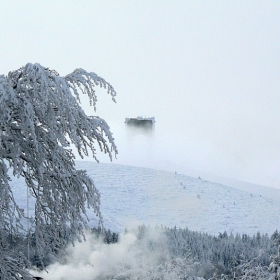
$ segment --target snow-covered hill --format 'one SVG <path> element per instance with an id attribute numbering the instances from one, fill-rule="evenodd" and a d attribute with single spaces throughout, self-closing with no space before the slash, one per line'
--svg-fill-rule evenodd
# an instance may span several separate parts
<path id="1" fill-rule="evenodd" d="M 268 188 L 258 186 L 254 193 L 193 177 L 153 169 L 128 166 L 116 164 L 98 164 L 94 162 L 81 162 L 77 162 L 77 168 L 86 170 L 93 179 L 101 194 L 101 208 L 105 227 L 120 232 L 129 227 L 140 224 L 151 225 L 162 225 L 170 227 L 187 227 L 192 230 L 207 232 L 213 234 L 225 231 L 236 233 L 254 234 L 258 231 L 271 234 L 280 226 L 280 190 L 273 190 L 276 194 L 272 199 Z M 26 209 L 26 191 L 22 188 L 23 180 L 21 179 L 14 182 L 14 194 L 21 207 Z M 88 212 L 91 221 L 91 225 L 95 225 L 94 213 Z M 30 198 L 30 212 L 32 212 L 33 204 Z"/>

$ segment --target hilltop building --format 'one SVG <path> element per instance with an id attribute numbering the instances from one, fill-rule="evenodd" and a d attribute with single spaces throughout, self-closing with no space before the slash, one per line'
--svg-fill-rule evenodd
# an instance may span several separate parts
<path id="1" fill-rule="evenodd" d="M 145 133 L 153 133 L 155 129 L 155 117 L 144 118 L 142 117 L 139 117 L 135 118 L 125 118 L 125 123 L 127 127 L 139 131 L 137 132 Z"/>

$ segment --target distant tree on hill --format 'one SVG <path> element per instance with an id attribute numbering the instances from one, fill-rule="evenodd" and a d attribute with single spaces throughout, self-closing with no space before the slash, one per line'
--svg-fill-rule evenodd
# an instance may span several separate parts
<path id="1" fill-rule="evenodd" d="M 21 222 L 23 214 L 15 202 L 8 173 L 18 177 L 24 177 L 30 194 L 35 198 L 34 234 L 39 255 L 43 255 L 44 248 L 48 247 L 52 252 L 64 245 L 66 239 L 61 237 L 67 235 L 71 241 L 81 236 L 84 228 L 87 224 L 86 208 L 93 208 L 99 222 L 101 220 L 99 192 L 95 187 L 93 182 L 84 170 L 75 170 L 74 155 L 70 148 L 70 144 L 74 145 L 81 157 L 90 155 L 90 151 L 96 160 L 96 145 L 112 159 L 112 155 L 118 152 L 111 132 L 106 122 L 99 117 L 87 116 L 79 104 L 79 93 L 88 94 L 90 104 L 96 109 L 96 100 L 95 87 L 99 86 L 107 89 L 113 100 L 116 94 L 112 86 L 95 74 L 87 72 L 82 69 L 77 69 L 72 73 L 62 78 L 57 72 L 40 65 L 28 63 L 27 65 L 19 69 L 0 76 L 0 276 L 1 280 L 8 279 L 19 279 L 19 273 L 25 279 L 29 279 L 24 269 L 25 262 L 21 261 L 20 255 L 6 248 L 5 243 L 5 233 L 16 234 L 23 229 Z"/>

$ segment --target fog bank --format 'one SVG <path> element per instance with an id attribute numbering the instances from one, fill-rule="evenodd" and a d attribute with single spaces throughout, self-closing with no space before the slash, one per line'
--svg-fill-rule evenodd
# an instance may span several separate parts
<path id="1" fill-rule="evenodd" d="M 47 267 L 47 271 L 40 272 L 32 271 L 33 275 L 42 277 L 46 280 L 62 280 L 66 279 L 77 280 L 112 279 L 159 279 L 158 277 L 166 279 L 180 279 L 181 273 L 191 273 L 197 264 L 191 260 L 177 258 L 175 261 L 170 258 L 166 242 L 166 238 L 161 229 L 150 229 L 144 233 L 146 234 L 139 237 L 140 233 L 136 230 L 129 231 L 120 235 L 119 243 L 109 244 L 105 244 L 100 240 L 89 234 L 86 235 L 87 241 L 82 243 L 76 242 L 74 247 L 71 245 L 67 248 L 66 253 L 60 258 L 59 262 L 53 264 Z"/>

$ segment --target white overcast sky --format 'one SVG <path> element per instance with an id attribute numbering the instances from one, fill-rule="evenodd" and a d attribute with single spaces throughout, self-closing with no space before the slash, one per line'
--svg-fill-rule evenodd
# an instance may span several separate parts
<path id="1" fill-rule="evenodd" d="M 96 114 L 106 119 L 111 126 L 120 149 L 120 154 L 116 163 L 128 163 L 151 166 L 184 172 L 185 169 L 193 169 L 246 181 L 280 188 L 280 96 L 280 1 L 198 1 L 176 0 L 170 1 L 127 1 L 123 0 L 89 1 L 84 0 L 74 1 L 4 1 L 0 1 L 0 74 L 6 74 L 11 70 L 17 69 L 29 62 L 37 62 L 45 66 L 58 71 L 61 75 L 65 75 L 80 67 L 98 74 L 112 84 L 118 93 L 117 104 L 113 103 L 103 90 L 97 90 L 100 97 Z M 156 134 L 153 140 L 140 136 L 128 141 L 123 132 L 124 117 L 151 116 L 156 117 Z M 94 114 L 85 102 L 84 107 L 89 114 Z"/>

